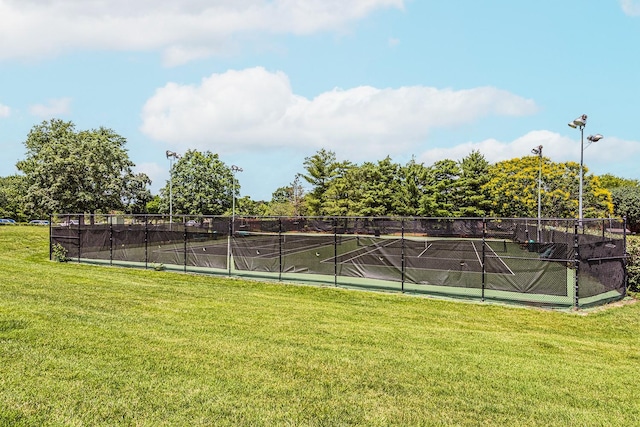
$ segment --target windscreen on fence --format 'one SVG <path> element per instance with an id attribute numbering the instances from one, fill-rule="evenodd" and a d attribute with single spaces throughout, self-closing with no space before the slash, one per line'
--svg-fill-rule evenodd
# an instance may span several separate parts
<path id="1" fill-rule="evenodd" d="M 625 262 L 626 246 L 624 223 L 611 220 L 585 220 L 579 225 L 576 220 L 548 219 L 340 217 L 204 217 L 145 215 L 59 215 L 52 218 L 51 244 L 64 246 L 69 258 L 81 261 L 232 275 L 249 276 L 408 292 L 521 302 L 527 304 L 558 306 L 575 306 L 619 298 L 626 294 Z"/>

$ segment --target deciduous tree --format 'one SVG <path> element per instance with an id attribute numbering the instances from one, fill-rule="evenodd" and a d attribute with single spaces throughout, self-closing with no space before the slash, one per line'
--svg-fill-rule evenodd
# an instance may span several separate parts
<path id="1" fill-rule="evenodd" d="M 635 232 L 640 230 L 640 187 L 632 186 L 623 186 L 612 189 L 611 194 L 614 207 L 614 213 L 622 217 L 626 217 L 628 226 Z"/>
<path id="2" fill-rule="evenodd" d="M 492 201 L 492 215 L 504 217 L 537 217 L 537 196 L 538 186 L 539 160 L 537 156 L 525 156 L 496 163 L 489 168 L 490 180 L 484 187 L 488 192 Z M 578 214 L 579 186 L 579 164 L 574 162 L 556 163 L 552 162 L 543 156 L 542 169 L 541 207 L 542 216 L 548 218 L 576 218 Z M 588 217 L 608 217 L 612 211 L 612 205 L 609 192 L 601 186 L 597 177 L 588 174 L 588 170 L 584 168 L 585 176 L 583 182 L 583 216 Z"/>
<path id="3" fill-rule="evenodd" d="M 196 150 L 189 150 L 174 163 L 171 172 L 171 182 L 167 181 L 166 185 L 160 191 L 162 201 L 160 207 L 161 212 L 168 213 L 170 209 L 169 197 L 172 197 L 173 215 L 222 215 L 231 213 L 233 198 L 233 190 L 237 198 L 240 190 L 239 182 L 234 183 L 234 179 L 231 169 L 220 160 L 218 155 L 207 151 L 203 153 Z"/>
<path id="4" fill-rule="evenodd" d="M 24 195 L 26 194 L 27 186 L 25 177 L 21 175 L 11 175 L 13 176 L 0 177 L 0 218 L 11 218 L 17 221 L 25 221 L 31 216 L 30 213 L 25 211 L 25 204 Z"/>
<path id="5" fill-rule="evenodd" d="M 32 127 L 24 144 L 27 150 L 26 158 L 17 164 L 18 169 L 24 173 L 28 187 L 26 195 L 27 209 L 40 213 L 65 212 L 86 213 L 105 212 L 123 208 L 123 201 L 126 195 L 129 181 L 133 178 L 132 168 L 134 164 L 130 161 L 125 147 L 126 139 L 113 131 L 102 127 L 92 130 L 76 131 L 74 123 L 53 119 Z"/>

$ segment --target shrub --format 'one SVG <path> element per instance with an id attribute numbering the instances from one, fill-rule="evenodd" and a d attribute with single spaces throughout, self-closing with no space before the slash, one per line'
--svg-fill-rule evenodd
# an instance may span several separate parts
<path id="1" fill-rule="evenodd" d="M 628 259 L 627 263 L 628 283 L 628 290 L 632 292 L 640 292 L 640 236 L 627 236 L 627 247 Z"/>
<path id="2" fill-rule="evenodd" d="M 64 262 L 68 261 L 67 253 L 67 249 L 62 246 L 61 244 L 57 243 L 53 245 L 52 252 L 53 260 L 57 261 L 58 262 Z"/>

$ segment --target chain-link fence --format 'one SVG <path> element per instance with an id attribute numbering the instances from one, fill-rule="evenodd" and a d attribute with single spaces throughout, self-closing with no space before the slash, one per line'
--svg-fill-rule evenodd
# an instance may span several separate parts
<path id="1" fill-rule="evenodd" d="M 229 275 L 382 290 L 460 298 L 510 302 L 539 306 L 576 308 L 601 304 L 624 297 L 626 293 L 626 228 L 623 221 L 608 219 L 571 220 L 561 219 L 331 217 L 206 217 L 143 215 L 77 215 L 65 214 L 51 217 L 51 252 L 58 244 L 65 249 L 69 259 L 84 262 Z"/>

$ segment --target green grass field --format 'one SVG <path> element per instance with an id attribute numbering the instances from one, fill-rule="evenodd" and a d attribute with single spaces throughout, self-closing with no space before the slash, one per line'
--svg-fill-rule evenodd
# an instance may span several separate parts
<path id="1" fill-rule="evenodd" d="M 400 295 L 190 275 L 157 271 L 48 262 L 48 236 L 46 227 L 0 227 L 0 426 L 123 425 L 333 426 L 350 425 L 396 426 L 401 425 L 640 426 L 640 304 L 574 313 L 445 301 Z"/>

